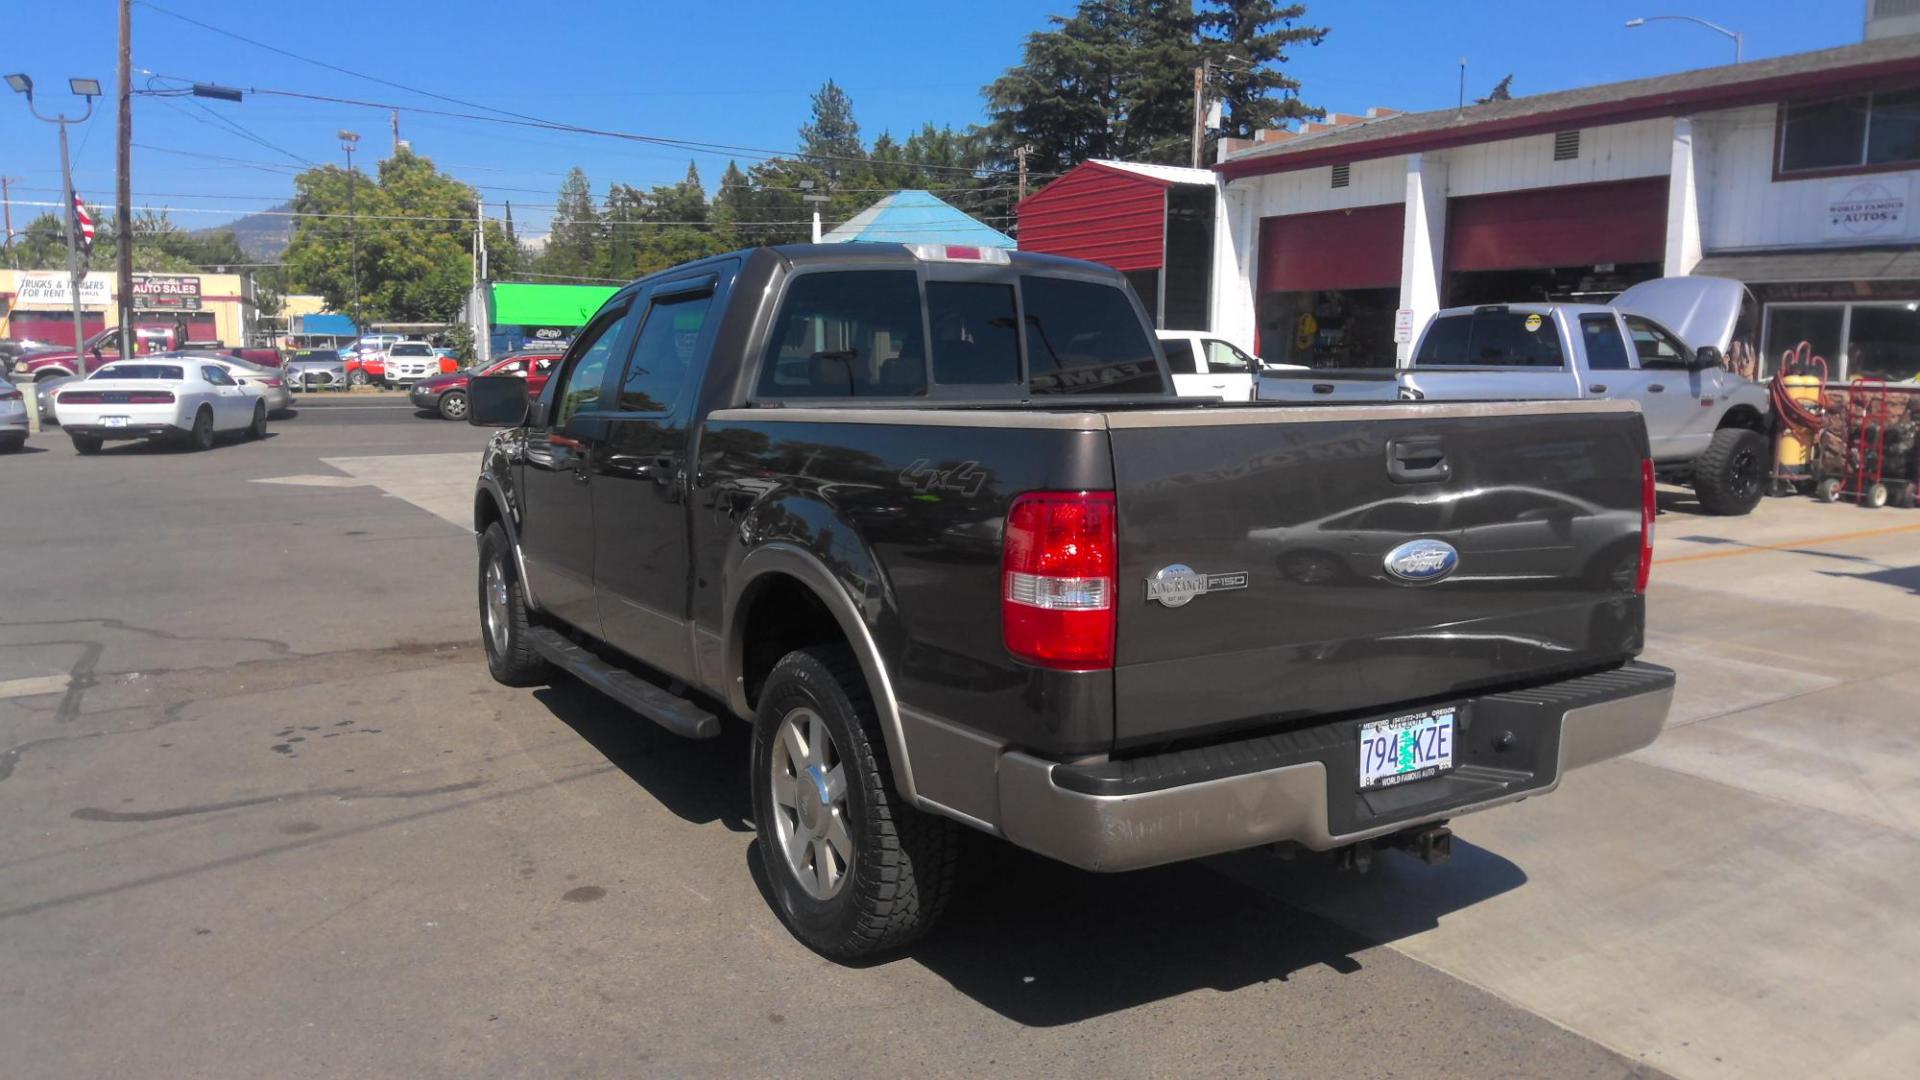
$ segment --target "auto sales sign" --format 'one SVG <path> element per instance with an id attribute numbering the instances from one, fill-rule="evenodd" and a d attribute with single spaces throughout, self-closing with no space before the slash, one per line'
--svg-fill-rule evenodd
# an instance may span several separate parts
<path id="1" fill-rule="evenodd" d="M 201 280 L 198 276 L 180 275 L 133 275 L 132 288 L 135 308 L 143 310 L 199 310 L 202 305 Z"/>
<path id="2" fill-rule="evenodd" d="M 1909 183 L 1906 177 L 1884 179 L 1835 181 L 1828 185 L 1826 239 L 1901 237 L 1907 233 L 1906 216 Z"/>

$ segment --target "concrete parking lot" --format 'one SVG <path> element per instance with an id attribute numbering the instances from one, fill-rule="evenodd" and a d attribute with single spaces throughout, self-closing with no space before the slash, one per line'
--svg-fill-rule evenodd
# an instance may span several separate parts
<path id="1" fill-rule="evenodd" d="M 904 957 L 860 969 L 832 966 L 794 942 L 770 911 L 752 869 L 744 737 L 683 743 L 574 684 L 516 692 L 488 680 L 477 642 L 468 500 L 481 430 L 421 419 L 391 396 L 307 400 L 265 440 L 191 454 L 127 446 L 80 459 L 55 430 L 0 463 L 0 900 L 0 1037 L 9 1076 L 1048 1074 L 1907 1076 L 1920 1049 L 1920 744 L 1913 727 L 1920 612 L 1920 514 L 1771 499 L 1751 519 L 1704 518 L 1677 489 L 1662 499 L 1648 658 L 1680 670 L 1674 727 L 1643 753 L 1575 774 L 1553 795 L 1462 820 L 1455 859 L 1434 868 L 1394 855 L 1362 877 L 1256 852 L 1121 876 L 1087 876 L 983 841 L 969 851 L 971 880 L 942 931 Z"/>

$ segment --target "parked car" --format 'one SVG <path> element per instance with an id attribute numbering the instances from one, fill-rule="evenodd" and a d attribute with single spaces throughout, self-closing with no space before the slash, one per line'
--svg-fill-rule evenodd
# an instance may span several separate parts
<path id="1" fill-rule="evenodd" d="M 1264 404 L 1205 405 L 1176 398 L 1144 310 L 1119 271 L 1072 260 L 974 247 L 821 245 L 745 251 L 668 269 L 620 289 L 587 324 L 537 400 L 510 376 L 470 379 L 470 422 L 503 425 L 483 454 L 475 500 L 481 635 L 491 676 L 511 686 L 570 673 L 671 732 L 713 738 L 729 716 L 753 725 L 749 779 L 766 891 L 799 939 L 844 960 L 901 947 L 931 926 L 956 885 L 957 829 L 966 825 L 1088 870 L 1119 871 L 1267 844 L 1340 852 L 1358 862 L 1389 846 L 1445 857 L 1448 818 L 1554 791 L 1568 770 L 1647 745 L 1666 722 L 1674 674 L 1639 662 L 1655 505 L 1644 423 L 1625 402 L 1394 403 L 1338 411 Z M 1338 590 L 1288 579 L 1277 562 L 1298 534 L 1368 505 L 1393 505 L 1405 518 L 1355 542 L 1352 581 Z M 1560 499 L 1545 524 L 1562 539 L 1539 551 L 1493 533 L 1521 488 Z M 1627 548 L 1633 561 L 1625 580 L 1587 576 L 1595 555 Z"/>
<path id="2" fill-rule="evenodd" d="M 29 339 L 0 339 L 0 371 L 11 371 L 18 360 L 35 353 L 60 351 L 62 347 L 51 343 Z"/>
<path id="3" fill-rule="evenodd" d="M 1632 286 L 1606 305 L 1558 304 L 1506 304 L 1442 310 L 1426 325 L 1407 365 L 1395 369 L 1279 371 L 1262 376 L 1261 397 L 1280 400 L 1503 400 L 1560 398 L 1635 402 L 1644 414 L 1654 461 L 1662 478 L 1693 485 L 1701 507 L 1713 514 L 1748 514 L 1763 496 L 1771 470 L 1771 407 L 1767 388 L 1721 366 L 1750 297 L 1743 284 L 1722 278 L 1664 278 Z"/>
<path id="4" fill-rule="evenodd" d="M 345 358 L 336 349 L 304 349 L 296 352 L 282 367 L 283 376 L 289 388 L 296 391 L 346 390 L 349 384 Z"/>
<path id="5" fill-rule="evenodd" d="M 409 388 L 415 383 L 431 376 L 443 373 L 442 359 L 428 343 L 420 341 L 401 341 L 390 346 L 386 352 L 385 381 L 391 385 Z"/>
<path id="6" fill-rule="evenodd" d="M 384 352 L 359 352 L 349 351 L 343 354 L 343 363 L 349 387 L 357 387 L 366 385 L 383 383 L 385 379 L 385 363 Z"/>
<path id="7" fill-rule="evenodd" d="M 122 338 L 119 327 L 111 327 L 98 332 L 86 339 L 78 355 L 70 346 L 23 356 L 13 364 L 13 373 L 38 379 L 83 374 L 120 359 Z M 149 327 L 136 327 L 136 355 L 167 350 L 180 345 L 172 330 Z M 79 355 L 85 356 L 83 368 Z"/>
<path id="8" fill-rule="evenodd" d="M 182 439 L 190 449 L 207 450 L 221 432 L 244 432 L 249 439 L 265 436 L 268 409 L 258 389 L 240 385 L 221 363 L 206 358 L 176 355 L 158 359 L 135 359 L 107 365 L 82 382 L 72 384 L 57 395 L 63 426 L 78 453 L 95 454 L 106 440 L 141 439 Z"/>
<path id="9" fill-rule="evenodd" d="M 1184 397 L 1218 398 L 1229 401 L 1249 401 L 1254 399 L 1258 373 L 1266 368 L 1293 369 L 1300 365 L 1266 365 L 1250 349 L 1226 340 L 1223 336 L 1204 331 L 1160 330 L 1157 335 L 1165 355 L 1177 394 Z"/>
<path id="10" fill-rule="evenodd" d="M 410 392 L 410 400 L 415 407 L 449 420 L 464 420 L 467 415 L 469 398 L 467 388 L 472 373 L 459 371 L 432 376 L 415 384 Z M 543 354 L 519 354 L 502 359 L 477 374 L 492 376 L 512 376 L 526 379 L 526 394 L 535 398 L 542 392 L 558 356 Z"/>
<path id="11" fill-rule="evenodd" d="M 58 423 L 57 412 L 57 391 L 71 383 L 83 380 L 86 376 L 57 376 L 35 380 L 30 384 L 37 401 L 42 423 Z"/>
<path id="12" fill-rule="evenodd" d="M 29 420 L 23 392 L 20 388 L 0 381 L 0 452 L 15 452 L 23 447 L 29 435 Z"/>
<path id="13" fill-rule="evenodd" d="M 221 365 L 241 386 L 258 390 L 271 418 L 280 418 L 294 403 L 293 393 L 287 386 L 281 370 L 254 365 L 234 357 L 216 354 L 203 357 Z M 160 354 L 187 357 L 195 353 Z"/>

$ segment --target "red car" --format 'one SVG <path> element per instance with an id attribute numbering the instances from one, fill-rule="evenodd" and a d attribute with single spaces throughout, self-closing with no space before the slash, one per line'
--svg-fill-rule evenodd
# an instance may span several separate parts
<path id="1" fill-rule="evenodd" d="M 468 407 L 467 384 L 472 371 L 459 371 L 433 376 L 416 383 L 410 391 L 410 400 L 417 409 L 433 412 L 443 418 L 457 421 L 466 419 Z M 479 373 L 483 375 L 518 375 L 526 378 L 529 397 L 538 397 L 561 357 L 556 354 L 518 354 L 501 359 Z"/>

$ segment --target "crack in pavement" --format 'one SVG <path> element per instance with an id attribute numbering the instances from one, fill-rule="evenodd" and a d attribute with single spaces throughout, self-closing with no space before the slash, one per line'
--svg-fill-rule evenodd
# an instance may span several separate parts
<path id="1" fill-rule="evenodd" d="M 81 807 L 71 812 L 70 817 L 84 821 L 117 823 L 126 822 L 147 822 L 266 804 L 289 802 L 332 796 L 344 799 L 410 799 L 470 790 L 487 784 L 484 778 L 428 788 L 394 791 L 366 791 L 364 786 L 328 789 L 260 796 L 211 803 L 142 811 L 116 811 L 93 807 Z"/>

